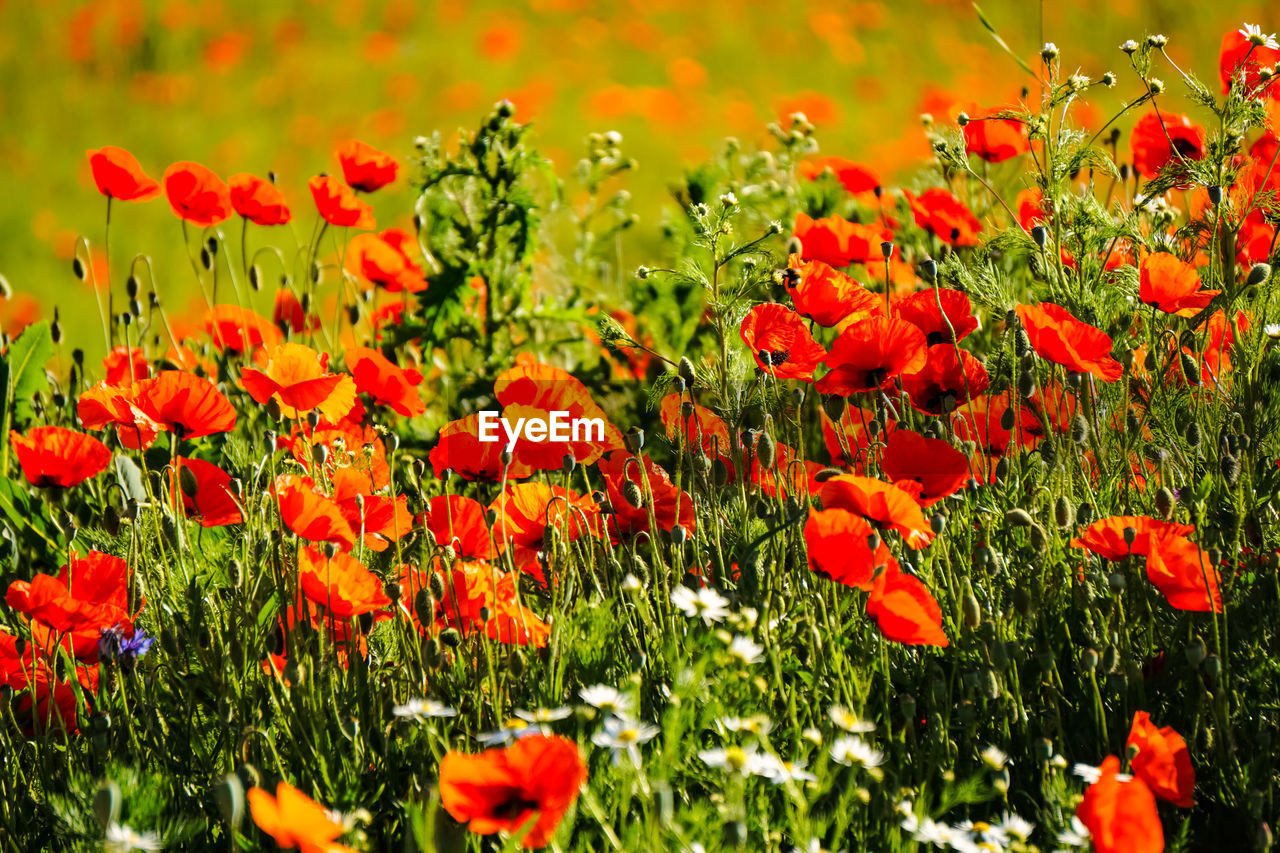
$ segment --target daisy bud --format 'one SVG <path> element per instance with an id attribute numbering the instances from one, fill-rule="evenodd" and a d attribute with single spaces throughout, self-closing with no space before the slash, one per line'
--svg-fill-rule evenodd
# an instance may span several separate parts
<path id="1" fill-rule="evenodd" d="M 1128 55 L 1131 55 L 1138 50 L 1138 43 L 1134 40 L 1126 40 L 1120 47 L 1121 50 Z"/>
<path id="2" fill-rule="evenodd" d="M 1167 45 L 1168 41 L 1167 37 L 1162 34 L 1153 34 L 1148 36 L 1147 41 L 1148 46 L 1155 49 L 1161 49 Z"/>
<path id="3" fill-rule="evenodd" d="M 1042 59 L 1046 62 L 1050 62 L 1058 58 L 1059 55 L 1059 51 L 1056 45 L 1052 42 L 1048 42 L 1042 47 L 1041 54 Z"/>
<path id="4" fill-rule="evenodd" d="M 1153 77 L 1147 81 L 1151 93 L 1157 95 L 1163 93 L 1165 90 L 1165 84 L 1163 80 Z"/>
<path id="5" fill-rule="evenodd" d="M 1113 88 L 1117 82 L 1117 78 L 1115 74 L 1111 72 L 1106 72 L 1101 79 L 1101 83 L 1108 88 Z"/>

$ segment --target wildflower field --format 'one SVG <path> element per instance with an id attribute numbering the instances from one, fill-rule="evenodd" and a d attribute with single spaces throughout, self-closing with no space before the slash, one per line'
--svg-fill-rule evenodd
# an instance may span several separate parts
<path id="1" fill-rule="evenodd" d="M 983 45 L 971 87 L 893 76 L 907 11 L 871 3 L 795 16 L 857 73 L 856 92 L 792 85 L 793 69 L 744 71 L 737 96 L 723 95 L 716 62 L 687 57 L 676 6 L 589 15 L 580 3 L 540 0 L 527 16 L 488 8 L 477 38 L 491 72 L 541 36 L 565 35 L 564 62 L 515 72 L 523 87 L 474 104 L 509 78 L 439 84 L 442 110 L 468 110 L 467 126 L 424 126 L 403 106 L 345 126 L 285 112 L 278 88 L 308 78 L 316 111 L 358 98 L 360 72 L 328 73 L 323 45 L 303 37 L 321 4 L 203 42 L 200 72 L 159 72 L 210 13 L 193 4 L 91 3 L 63 22 L 0 6 L 0 57 L 28 37 L 36 67 L 4 69 L 4 103 L 26 116 L 52 31 L 104 92 L 128 55 L 131 99 L 184 116 L 163 139 L 107 103 L 90 147 L 65 160 L 35 153 L 67 144 L 51 114 L 40 133 L 0 136 L 11 191 L 0 203 L 0 850 L 604 851 L 844 853 L 863 851 L 1269 851 L 1280 803 L 1280 306 L 1274 296 L 1280 251 L 1280 43 L 1267 27 L 1184 8 L 1161 33 L 1150 22 L 1076 57 L 1050 40 L 1062 8 L 1033 19 L 947 4 L 920 4 L 963 31 L 935 43 Z M 368 75 L 412 46 L 457 58 L 448 34 L 468 13 L 435 10 L 438 33 L 394 1 L 360 47 Z M 572 82 L 604 61 L 574 40 L 616 24 L 626 40 L 666 45 L 647 60 L 671 85 Z M 235 74 L 261 110 L 281 112 L 278 137 L 211 136 L 227 90 L 200 77 Z M 744 39 L 769 6 L 715 2 L 729 30 Z M 386 83 L 404 104 L 436 81 L 393 72 Z M 255 78 L 249 60 L 269 30 L 278 63 Z M 370 11 L 354 2 L 328 24 L 333 41 Z M 190 159 L 148 155 L 190 137 Z M 1070 31 L 1110 39 L 1111 17 Z"/>

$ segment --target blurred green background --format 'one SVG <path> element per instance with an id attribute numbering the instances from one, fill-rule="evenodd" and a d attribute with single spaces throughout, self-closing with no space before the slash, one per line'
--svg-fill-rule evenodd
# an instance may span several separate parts
<path id="1" fill-rule="evenodd" d="M 72 276 L 70 259 L 77 234 L 101 244 L 105 201 L 92 184 L 84 151 L 110 143 L 130 149 L 157 180 L 173 160 L 197 160 L 222 174 L 275 171 L 296 213 L 292 230 L 252 232 L 255 247 L 271 240 L 288 249 L 307 237 L 316 219 L 305 181 L 316 172 L 335 169 L 333 145 L 353 136 L 405 157 L 415 135 L 470 127 L 500 97 L 515 101 L 520 119 L 536 122 L 538 144 L 567 176 L 591 131 L 619 130 L 641 169 L 627 181 L 642 214 L 656 210 L 681 165 L 704 157 L 727 135 L 762 144 L 766 122 L 800 108 L 816 124 L 823 152 L 862 160 L 888 180 L 928 156 L 919 114 L 944 113 L 958 102 L 994 107 L 1016 99 L 1026 78 L 995 45 L 969 2 L 821 2 L 678 0 L 488 2 L 188 0 L 160 3 L 127 0 L 0 2 L 0 269 L 16 295 L 0 302 L 0 326 L 9 331 L 59 305 L 69 341 L 100 355 L 102 338 L 92 291 Z M 1032 58 L 1044 39 L 1058 44 L 1066 72 L 1119 73 L 1122 84 L 1076 114 L 1083 124 L 1098 124 L 1137 89 L 1118 44 L 1160 31 L 1171 37 L 1170 55 L 1217 90 L 1217 53 L 1223 33 L 1248 20 L 1276 30 L 1276 5 L 1261 3 L 1110 0 L 1065 3 L 988 0 L 983 11 L 1015 51 Z M 116 204 L 112 228 L 112 278 L 120 294 L 129 258 L 141 251 L 155 256 L 159 287 L 171 310 L 202 308 L 182 247 L 180 227 L 162 198 L 146 204 Z M 408 223 L 413 198 L 406 179 L 374 197 L 380 227 Z M 227 223 L 230 238 L 238 239 L 239 223 Z M 257 304 L 269 314 L 269 292 Z"/>

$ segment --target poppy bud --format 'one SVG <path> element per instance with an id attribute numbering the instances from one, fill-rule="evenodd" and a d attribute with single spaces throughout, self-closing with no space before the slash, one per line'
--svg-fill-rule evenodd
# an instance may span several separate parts
<path id="1" fill-rule="evenodd" d="M 1083 445 L 1088 441 L 1089 435 L 1089 424 L 1083 414 L 1079 414 L 1072 420 L 1071 431 L 1071 435 L 1072 439 L 1075 443 Z"/>
<path id="2" fill-rule="evenodd" d="M 526 669 L 526 662 L 523 653 L 517 648 L 512 650 L 508 656 L 507 663 L 508 671 L 517 679 L 523 676 Z"/>
<path id="3" fill-rule="evenodd" d="M 1216 681 L 1221 674 L 1222 670 L 1222 659 L 1216 654 L 1209 654 L 1204 659 L 1202 666 L 1203 670 L 1210 680 L 1212 682 Z"/>
<path id="4" fill-rule="evenodd" d="M 1167 487 L 1162 487 L 1155 493 L 1155 504 L 1157 511 L 1163 520 L 1167 521 L 1172 517 L 1175 506 L 1175 500 L 1171 491 Z"/>
<path id="5" fill-rule="evenodd" d="M 1044 463 L 1050 468 L 1054 467 L 1058 459 L 1056 443 L 1046 435 L 1045 437 L 1037 447 L 1037 449 Z"/>
<path id="6" fill-rule="evenodd" d="M 981 606 L 973 592 L 969 581 L 966 577 L 963 582 L 962 591 L 962 616 L 965 627 L 972 630 L 978 627 L 982 620 Z"/>
<path id="7" fill-rule="evenodd" d="M 930 526 L 935 535 L 940 535 L 945 531 L 947 522 L 946 517 L 939 513 L 935 513 L 930 520 Z"/>
<path id="8" fill-rule="evenodd" d="M 194 472 L 189 466 L 182 466 L 179 470 L 179 479 L 180 487 L 184 495 L 190 498 L 194 499 L 198 491 L 198 482 Z"/>
<path id="9" fill-rule="evenodd" d="M 1014 508 L 1005 513 L 1004 520 L 1006 525 L 1010 527 L 1029 527 L 1034 524 L 1034 521 L 1028 512 L 1020 508 Z"/>
<path id="10" fill-rule="evenodd" d="M 1255 286 L 1259 285 L 1271 277 L 1272 269 L 1267 263 L 1257 263 L 1252 266 L 1247 276 L 1246 281 L 1246 286 Z"/>
<path id="11" fill-rule="evenodd" d="M 1121 572 L 1117 571 L 1111 573 L 1108 578 L 1108 583 L 1112 592 L 1117 595 L 1121 594 L 1125 588 L 1126 584 L 1125 576 Z"/>
<path id="12" fill-rule="evenodd" d="M 1001 481 L 1007 479 L 1009 471 L 1010 465 L 1007 457 L 1001 457 L 997 462 L 995 468 L 995 479 Z"/>
<path id="13" fill-rule="evenodd" d="M 1047 242 L 1047 232 L 1043 225 L 1035 225 L 1031 230 L 1031 236 L 1037 247 L 1043 249 Z"/>
<path id="14" fill-rule="evenodd" d="M 1086 648 L 1082 656 L 1082 663 L 1083 667 L 1086 672 L 1096 670 L 1100 660 L 1098 652 L 1092 648 Z"/>
<path id="15" fill-rule="evenodd" d="M 1016 418 L 1013 408 L 1006 408 L 1001 416 L 1000 425 L 1001 429 L 1005 431 L 1012 431 L 1015 426 Z"/>
<path id="16" fill-rule="evenodd" d="M 776 444 L 770 434 L 766 432 L 762 434 L 756 445 L 755 450 L 756 457 L 763 469 L 772 469 L 776 461 Z"/>
<path id="17" fill-rule="evenodd" d="M 119 534 L 121 522 L 120 514 L 114 506 L 108 506 L 103 514 L 103 526 L 111 536 L 115 536 Z"/>
<path id="18" fill-rule="evenodd" d="M 931 258 L 927 258 L 920 262 L 918 269 L 918 273 L 923 280 L 930 283 L 936 282 L 937 274 L 937 266 L 936 261 Z"/>
<path id="19" fill-rule="evenodd" d="M 1017 385 L 1017 389 L 1020 396 L 1024 398 L 1028 398 L 1035 392 L 1035 379 L 1033 373 L 1025 370 L 1019 373 Z"/>
<path id="20" fill-rule="evenodd" d="M 1059 528 L 1064 530 L 1071 527 L 1075 519 L 1075 513 L 1072 506 L 1065 496 L 1061 496 L 1056 503 L 1054 512 L 1055 518 L 1055 522 Z"/>
<path id="21" fill-rule="evenodd" d="M 449 648 L 456 648 L 460 646 L 461 642 L 461 636 L 457 629 L 449 628 L 442 632 L 439 636 L 440 643 Z"/>
<path id="22" fill-rule="evenodd" d="M 717 458 L 712 465 L 712 479 L 715 484 L 719 486 L 723 486 L 728 482 L 729 472 L 728 467 L 723 459 Z"/>
<path id="23" fill-rule="evenodd" d="M 1037 522 L 1031 525 L 1030 530 L 1029 541 L 1033 548 L 1039 553 L 1043 553 L 1047 550 L 1049 542 L 1049 536 L 1044 526 Z"/>
<path id="24" fill-rule="evenodd" d="M 213 789 L 214 796 L 218 810 L 224 822 L 234 830 L 238 828 L 243 818 L 245 799 L 244 788 L 239 778 L 233 774 L 227 774 Z"/>
<path id="25" fill-rule="evenodd" d="M 1240 464 L 1238 458 L 1229 454 L 1223 455 L 1220 459 L 1220 467 L 1223 475 L 1228 485 L 1234 486 L 1240 478 Z"/>
<path id="26" fill-rule="evenodd" d="M 639 485 L 630 479 L 623 480 L 621 492 L 624 499 L 634 507 L 638 509 L 644 507 L 644 500 L 642 491 Z"/>
<path id="27" fill-rule="evenodd" d="M 1118 663 L 1118 651 L 1115 645 L 1108 645 L 1104 650 L 1101 661 L 1102 672 L 1108 674 L 1116 670 Z"/>
<path id="28" fill-rule="evenodd" d="M 1180 353 L 1180 362 L 1183 373 L 1187 381 L 1193 385 L 1199 385 L 1201 378 L 1199 368 L 1194 358 L 1186 352 Z"/>

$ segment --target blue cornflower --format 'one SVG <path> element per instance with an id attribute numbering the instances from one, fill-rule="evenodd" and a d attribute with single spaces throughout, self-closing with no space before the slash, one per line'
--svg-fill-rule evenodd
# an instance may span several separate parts
<path id="1" fill-rule="evenodd" d="M 147 653 L 156 639 L 146 634 L 141 628 L 135 628 L 128 635 L 118 622 L 114 627 L 101 629 L 98 645 L 100 656 L 106 660 L 116 662 L 127 668 L 131 667 L 136 661 Z"/>

